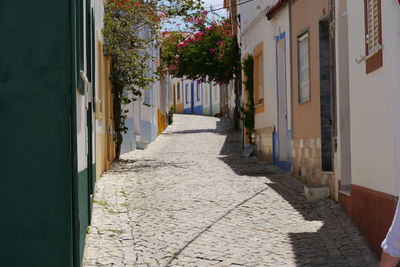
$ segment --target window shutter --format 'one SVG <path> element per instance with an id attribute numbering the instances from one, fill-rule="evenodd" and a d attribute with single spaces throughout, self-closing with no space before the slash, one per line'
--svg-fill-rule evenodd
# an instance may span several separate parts
<path id="1" fill-rule="evenodd" d="M 366 71 L 367 74 L 383 66 L 382 45 L 382 37 L 381 14 L 381 0 L 364 0 L 365 22 L 365 37 Z"/>
<path id="2" fill-rule="evenodd" d="M 368 51 L 368 55 L 372 55 L 376 50 L 380 48 L 379 31 L 380 31 L 379 22 L 378 4 L 378 0 L 367 0 L 367 37 Z"/>
<path id="3" fill-rule="evenodd" d="M 299 79 L 298 77 L 299 97 L 299 103 L 303 103 L 310 100 L 310 76 L 309 53 L 309 34 L 308 32 L 298 37 L 298 64 L 299 72 L 298 70 Z"/>

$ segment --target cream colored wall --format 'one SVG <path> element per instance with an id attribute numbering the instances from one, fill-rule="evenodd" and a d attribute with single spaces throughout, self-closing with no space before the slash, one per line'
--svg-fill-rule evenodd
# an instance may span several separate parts
<path id="1" fill-rule="evenodd" d="M 354 61 L 360 59 L 360 55 L 365 55 L 364 1 L 348 1 L 349 37 L 350 100 L 351 124 L 352 176 L 352 183 L 375 190 L 398 196 L 400 172 L 399 174 L 400 154 L 399 144 L 400 138 L 400 107 L 399 103 L 400 97 L 400 55 L 399 51 L 400 45 L 400 10 L 398 2 L 382 0 L 383 58 L 383 67 L 367 75 L 365 68 L 365 61 L 359 64 Z"/>

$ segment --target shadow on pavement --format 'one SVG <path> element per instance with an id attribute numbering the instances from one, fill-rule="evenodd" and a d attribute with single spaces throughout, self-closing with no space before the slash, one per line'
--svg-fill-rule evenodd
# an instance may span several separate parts
<path id="1" fill-rule="evenodd" d="M 376 256 L 369 247 L 365 239 L 340 205 L 331 199 L 326 199 L 313 203 L 307 202 L 304 196 L 304 183 L 278 167 L 274 165 L 266 163 L 254 156 L 248 158 L 241 157 L 242 147 L 242 138 L 240 132 L 228 131 L 225 143 L 221 151 L 219 159 L 229 166 L 238 176 L 254 176 L 266 178 L 266 184 L 281 196 L 285 200 L 308 222 L 317 221 L 323 226 L 311 232 L 309 230 L 302 232 L 303 226 L 299 225 L 297 231 L 289 234 L 291 242 L 296 259 L 296 266 L 378 266 L 378 262 Z"/>

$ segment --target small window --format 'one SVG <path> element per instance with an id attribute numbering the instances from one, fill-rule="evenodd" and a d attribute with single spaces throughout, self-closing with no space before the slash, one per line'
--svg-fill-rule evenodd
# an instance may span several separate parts
<path id="1" fill-rule="evenodd" d="M 310 80 L 309 47 L 309 34 L 308 32 L 298 37 L 298 73 L 299 103 L 303 103 L 310 100 Z"/>
<path id="2" fill-rule="evenodd" d="M 382 52 L 382 38 L 381 15 L 381 0 L 365 0 L 365 29 L 366 33 L 365 37 L 366 57 L 366 72 L 369 73 L 379 68 L 383 65 Z"/>

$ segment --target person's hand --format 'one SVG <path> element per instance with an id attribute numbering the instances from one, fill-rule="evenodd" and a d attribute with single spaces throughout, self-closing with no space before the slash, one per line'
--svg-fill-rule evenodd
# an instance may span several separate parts
<path id="1" fill-rule="evenodd" d="M 400 258 L 394 257 L 389 254 L 385 252 L 382 252 L 381 261 L 380 263 L 380 267 L 396 267 L 400 260 Z"/>

